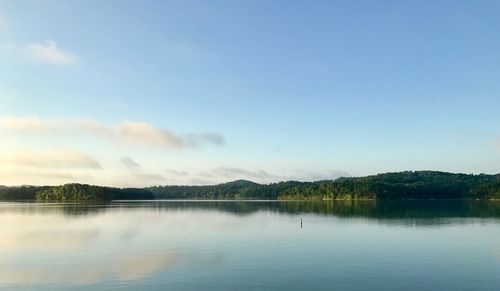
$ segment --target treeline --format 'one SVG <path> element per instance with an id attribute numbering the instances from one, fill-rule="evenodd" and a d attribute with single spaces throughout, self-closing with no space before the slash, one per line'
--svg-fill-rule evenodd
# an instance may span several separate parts
<path id="1" fill-rule="evenodd" d="M 332 181 L 325 181 L 308 183 L 287 190 L 278 197 L 282 199 L 404 199 L 500 199 L 500 175 L 488 175 L 482 174 L 478 175 L 456 174 L 432 171 L 407 171 L 404 172 L 379 174 L 372 176 L 353 178 L 342 178 Z"/>
<path id="2" fill-rule="evenodd" d="M 41 201 L 98 201 L 121 200 L 150 199 L 154 199 L 154 195 L 149 191 L 145 189 L 131 188 L 119 188 L 105 187 L 82 184 L 67 184 L 60 186 L 56 186 L 36 192 L 36 200 Z"/>
<path id="3" fill-rule="evenodd" d="M 341 178 L 334 180 L 311 182 L 302 182 L 292 181 L 268 184 L 264 185 L 242 180 L 218 185 L 206 186 L 161 186 L 146 188 L 154 194 L 157 199 L 268 199 L 291 200 L 349 200 L 372 199 L 500 199 L 500 175 L 481 175 L 456 174 L 433 171 L 404 171 L 406 172 L 388 173 L 364 177 Z"/>
<path id="4" fill-rule="evenodd" d="M 243 180 L 238 180 L 231 182 L 217 185 L 199 186 L 158 186 L 146 188 L 149 190 L 155 195 L 156 199 L 266 199 L 273 200 L 278 198 L 280 194 L 289 189 L 303 184 L 304 183 L 293 181 L 276 183 L 265 185 Z"/>
<path id="5" fill-rule="evenodd" d="M 0 199 L 5 200 L 27 200 L 50 201 L 99 201 L 122 200 L 154 199 L 154 195 L 149 191 L 145 189 L 133 188 L 117 188 L 97 186 L 82 184 L 67 184 L 59 186 L 30 186 L 8 187 L 0 187 Z"/>
<path id="6" fill-rule="evenodd" d="M 52 188 L 49 186 L 20 186 L 12 187 L 0 186 L 0 200 L 34 200 L 37 192 L 47 189 Z"/>
<path id="7" fill-rule="evenodd" d="M 135 188 L 118 188 L 95 186 L 80 184 L 68 184 L 60 186 L 38 186 L 0 187 L 0 199 L 5 200 L 73 201 L 159 199 L 247 199 L 290 200 L 343 200 L 392 199 L 500 199 L 500 175 L 481 175 L 456 174 L 433 171 L 405 171 L 407 172 L 388 173 L 362 177 L 353 177 L 313 182 L 304 182 L 292 181 L 267 184 L 258 184 L 250 181 L 240 180 L 217 185 L 203 186 L 158 186 L 139 189 Z"/>

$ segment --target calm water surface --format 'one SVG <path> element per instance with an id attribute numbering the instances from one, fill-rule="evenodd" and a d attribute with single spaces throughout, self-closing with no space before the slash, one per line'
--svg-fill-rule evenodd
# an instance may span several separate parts
<path id="1" fill-rule="evenodd" d="M 339 202 L 211 201 L 146 201 L 142 202 L 117 202 L 101 205 L 22 203 L 0 203 L 0 289 L 11 290 L 281 290 L 500 290 L 500 203 L 475 201 Z"/>

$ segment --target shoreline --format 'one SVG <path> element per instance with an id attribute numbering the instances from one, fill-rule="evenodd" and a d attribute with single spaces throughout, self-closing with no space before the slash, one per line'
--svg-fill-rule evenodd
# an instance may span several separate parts
<path id="1" fill-rule="evenodd" d="M 485 199 L 474 199 L 434 198 L 427 198 L 417 199 L 413 198 L 409 199 L 334 199 L 250 199 L 204 199 L 200 198 L 184 199 L 177 199 L 127 199 L 105 200 L 35 200 L 31 199 L 27 200 L 20 200 L 10 199 L 0 200 L 0 203 L 4 202 L 29 203 L 46 203 L 59 204 L 63 203 L 78 204 L 96 203 L 131 202 L 337 202 L 345 202 L 349 201 L 354 202 L 366 202 L 370 201 L 375 202 L 393 202 L 416 201 L 466 201 L 470 202 L 474 201 L 481 202 L 500 202 L 500 199 L 491 198 Z"/>

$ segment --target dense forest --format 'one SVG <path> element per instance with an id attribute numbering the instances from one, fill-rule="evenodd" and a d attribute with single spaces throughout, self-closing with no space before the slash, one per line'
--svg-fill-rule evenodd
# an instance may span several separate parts
<path id="1" fill-rule="evenodd" d="M 147 199 L 243 199 L 296 200 L 356 200 L 379 199 L 500 199 L 500 175 L 481 175 L 456 174 L 433 171 L 405 171 L 407 172 L 388 173 L 362 177 L 353 177 L 313 182 L 305 182 L 291 181 L 268 184 L 258 184 L 250 181 L 240 180 L 217 185 L 203 186 L 157 186 L 140 189 L 132 188 L 116 188 L 96 186 L 81 184 L 68 184 L 60 186 L 28 186 L 10 187 L 0 186 L 0 199 L 5 200 L 75 201 L 97 201 Z"/>
<path id="2" fill-rule="evenodd" d="M 362 177 L 339 178 L 335 180 L 329 180 L 313 182 L 303 182 L 291 181 L 268 184 L 264 185 L 242 180 L 211 186 L 161 186 L 146 188 L 154 194 L 156 199 L 264 199 L 295 200 L 345 200 L 368 199 L 500 199 L 500 175 L 481 175 L 456 174 L 433 171 L 405 171 L 407 172 L 388 173 Z"/>
<path id="3" fill-rule="evenodd" d="M 123 200 L 146 199 L 154 199 L 154 195 L 149 191 L 145 189 L 127 188 L 116 188 L 96 186 L 81 184 L 67 184 L 60 186 L 56 186 L 36 192 L 36 200 L 49 201 L 91 201 L 102 200 L 106 201 L 113 200 Z"/>
<path id="4" fill-rule="evenodd" d="M 52 188 L 49 186 L 20 186 L 12 187 L 0 186 L 0 200 L 34 200 L 36 196 L 37 192 Z"/>
<path id="5" fill-rule="evenodd" d="M 30 186 L 8 187 L 0 187 L 0 200 L 27 200 L 50 201 L 99 201 L 122 200 L 154 199 L 154 195 L 149 191 L 145 189 L 131 188 L 119 188 L 105 187 L 82 184 L 66 184 L 61 186 Z"/>

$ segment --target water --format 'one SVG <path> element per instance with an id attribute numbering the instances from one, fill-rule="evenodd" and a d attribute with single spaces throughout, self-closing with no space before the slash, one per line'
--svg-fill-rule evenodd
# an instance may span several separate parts
<path id="1" fill-rule="evenodd" d="M 475 201 L 340 202 L 214 201 L 145 201 L 141 202 L 115 202 L 101 205 L 81 204 L 0 203 L 0 289 L 13 290 L 283 290 L 500 290 L 500 203 Z"/>

